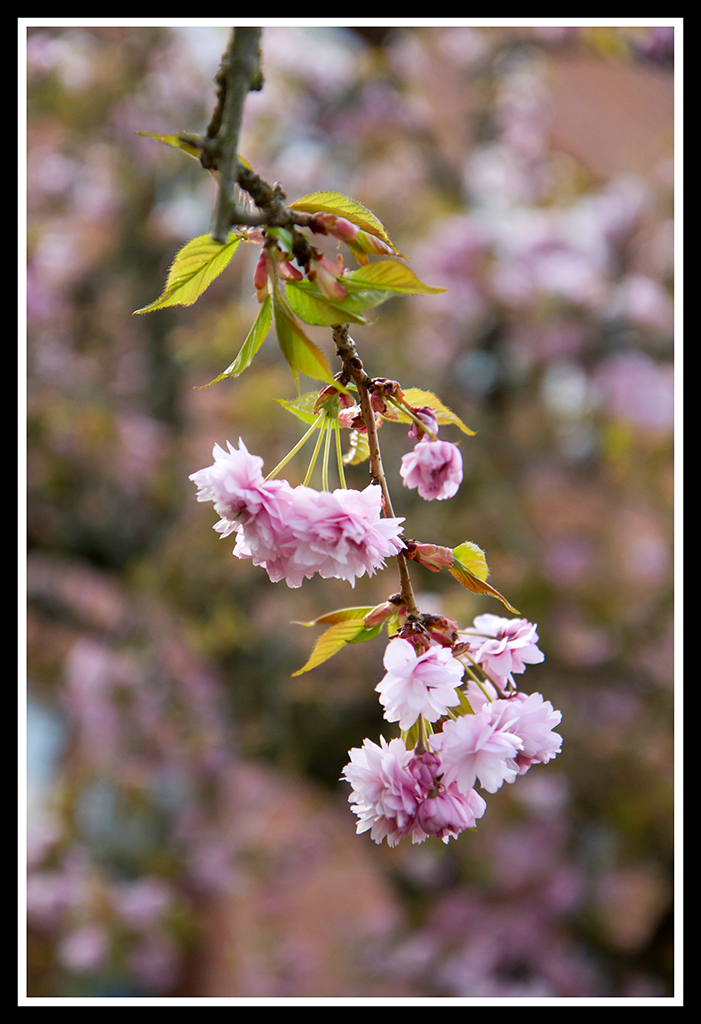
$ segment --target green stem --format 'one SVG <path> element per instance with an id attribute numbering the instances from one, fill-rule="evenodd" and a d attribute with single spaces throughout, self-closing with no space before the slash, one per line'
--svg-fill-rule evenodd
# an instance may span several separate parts
<path id="1" fill-rule="evenodd" d="M 287 455 L 283 459 L 267 476 L 266 480 L 274 478 L 286 465 L 301 449 L 316 429 L 320 427 L 322 420 L 324 419 L 325 413 L 322 412 L 317 418 L 306 433 Z"/>
<path id="2" fill-rule="evenodd" d="M 340 432 L 340 427 L 337 417 L 334 421 L 334 426 L 336 445 L 337 464 L 340 484 L 341 488 L 346 489 L 346 484 L 343 466 L 343 459 Z"/>
<path id="3" fill-rule="evenodd" d="M 328 473 L 329 467 L 329 460 L 331 433 L 331 423 L 328 419 L 325 429 L 325 435 L 324 452 L 322 466 L 322 489 L 325 491 L 329 491 L 329 477 Z"/>
<path id="4" fill-rule="evenodd" d="M 411 417 L 412 421 L 418 425 L 421 430 L 429 436 L 432 441 L 437 440 L 437 434 L 432 433 L 420 419 L 412 411 L 406 404 L 397 400 L 390 395 L 388 398 L 389 403 L 393 405 L 401 412 L 405 413 Z"/>
<path id="5" fill-rule="evenodd" d="M 303 482 L 303 486 L 309 486 L 313 471 L 321 446 L 322 441 L 328 425 L 327 423 L 322 423 L 319 430 L 319 434 L 306 476 Z M 321 418 L 326 420 L 326 414 L 322 413 Z"/>

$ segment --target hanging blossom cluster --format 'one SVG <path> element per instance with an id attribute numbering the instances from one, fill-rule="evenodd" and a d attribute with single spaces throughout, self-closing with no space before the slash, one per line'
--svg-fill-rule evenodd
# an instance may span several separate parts
<path id="1" fill-rule="evenodd" d="M 227 451 L 215 444 L 213 465 L 189 476 L 198 487 L 198 501 L 211 501 L 221 518 L 214 528 L 224 537 L 237 532 L 234 554 L 265 568 L 272 582 L 285 580 L 290 588 L 299 588 L 304 580 L 318 573 L 321 577 L 345 579 L 354 585 L 356 577 L 373 574 L 385 565 L 385 559 L 402 549 L 401 530 L 402 518 L 382 518 L 382 495 L 380 486 L 371 484 L 362 491 L 342 487 L 333 491 L 318 491 L 305 485 L 291 486 L 287 480 L 265 479 L 262 473 L 263 459 L 250 454 L 240 439 L 238 451 L 227 441 Z"/>
<path id="2" fill-rule="evenodd" d="M 388 642 L 384 657 L 385 676 L 376 687 L 387 722 L 398 722 L 403 735 L 388 742 L 381 736 L 379 745 L 366 738 L 361 748 L 353 748 L 342 776 L 352 786 L 349 800 L 358 818 L 357 833 L 368 832 L 378 845 L 384 840 L 392 847 L 408 836 L 416 844 L 433 835 L 447 842 L 475 824 L 487 808 L 475 785 L 491 793 L 522 775 L 534 764 L 549 762 L 561 749 L 562 737 L 554 731 L 562 716 L 540 693 L 525 694 L 517 691 L 512 675 L 543 659 L 535 626 L 526 620 L 484 615 L 476 617 L 472 629 L 460 633 L 456 624 L 444 619 L 440 643 L 410 626 Z M 455 642 L 444 647 L 447 628 Z"/>
<path id="3" fill-rule="evenodd" d="M 220 518 L 213 528 L 224 538 L 235 535 L 233 554 L 265 569 L 270 580 L 296 588 L 316 575 L 350 582 L 384 568 L 388 558 L 396 558 L 402 589 L 377 607 L 337 609 L 308 625 L 327 624 L 302 672 L 317 666 L 349 643 L 373 639 L 386 626 L 385 675 L 376 688 L 386 721 L 395 725 L 401 735 L 352 749 L 342 777 L 351 786 L 350 803 L 358 818 L 357 830 L 391 846 L 410 836 L 415 844 L 432 835 L 446 841 L 475 825 L 487 806 L 476 786 L 491 793 L 559 753 L 562 739 L 554 730 L 562 717 L 540 693 L 519 693 L 514 677 L 543 660 L 535 625 L 525 619 L 479 614 L 467 630 L 439 615 L 421 613 L 413 593 L 408 564 L 416 562 L 432 572 L 448 571 L 471 591 L 496 598 L 516 611 L 486 580 L 489 573 L 482 549 L 468 540 L 453 549 L 405 537 L 404 518 L 394 515 L 380 453 L 378 432 L 387 420 L 407 424 L 413 448 L 402 456 L 399 472 L 403 485 L 428 502 L 454 498 L 464 478 L 460 446 L 438 436 L 440 427 L 449 423 L 468 435 L 474 433 L 432 393 L 366 374 L 344 321 L 367 322 L 359 314 L 395 293 L 441 291 L 423 284 L 397 259 L 369 264 L 368 255 L 400 257 L 375 215 L 350 198 L 326 191 L 301 198 L 287 209 L 294 217 L 286 227 L 268 225 L 234 235 L 227 259 L 242 239 L 263 244 L 252 282 L 261 310 L 238 357 L 221 376 L 236 376 L 248 366 L 274 319 L 280 345 L 296 378 L 301 372 L 326 382 L 320 391 L 285 404 L 310 426 L 302 438 L 266 477 L 261 459 L 243 444 L 213 447 L 213 464 L 190 475 L 200 502 L 211 502 Z M 351 272 L 325 256 L 300 234 L 299 225 L 347 244 L 361 268 Z M 322 352 L 306 336 L 300 322 L 330 326 L 343 369 L 332 377 Z M 317 439 L 304 481 L 294 485 L 278 474 L 316 433 Z M 362 491 L 346 486 L 344 465 L 370 460 L 370 482 Z M 147 310 L 169 302 L 183 278 L 174 264 L 164 296 Z M 330 489 L 330 455 L 335 447 L 339 487 Z M 321 453 L 321 490 L 310 486 Z M 201 240 L 195 240 L 187 259 L 199 258 Z M 341 431 L 350 431 L 350 444 L 344 456 Z"/>

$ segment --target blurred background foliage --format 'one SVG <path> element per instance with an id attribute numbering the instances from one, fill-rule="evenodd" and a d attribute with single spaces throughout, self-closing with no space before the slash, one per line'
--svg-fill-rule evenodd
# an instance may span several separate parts
<path id="1" fill-rule="evenodd" d="M 318 632 L 295 624 L 347 604 L 376 604 L 398 588 L 392 568 L 355 586 L 318 579 L 293 592 L 232 555 L 213 530 L 213 510 L 196 502 L 188 474 L 210 463 L 212 445 L 240 438 L 272 468 L 299 438 L 302 426 L 273 400 L 294 397 L 294 384 L 272 335 L 243 378 L 200 390 L 231 362 L 258 310 L 251 277 L 258 248 L 246 245 L 196 305 L 131 316 L 159 295 L 176 249 L 209 228 L 217 186 L 197 162 L 136 132 L 204 131 L 215 102 L 213 79 L 229 35 L 226 27 L 30 27 L 27 32 L 28 358 L 28 993 L 32 996 L 270 996 L 658 997 L 672 994 L 673 725 L 673 28 L 271 27 L 263 32 L 264 89 L 247 100 L 241 151 L 267 181 L 280 181 L 290 200 L 320 188 L 345 192 L 375 211 L 419 277 L 445 294 L 392 300 L 353 333 L 370 374 L 433 390 L 477 433 L 469 439 L 444 427 L 443 437 L 462 443 L 466 478 L 457 498 L 429 505 L 399 486 L 398 461 L 411 444 L 404 429 L 386 423 L 380 435 L 390 486 L 410 537 L 452 546 L 469 539 L 486 549 L 493 585 L 538 626 L 546 661 L 523 679 L 563 711 L 561 756 L 492 796 L 478 829 L 457 841 L 387 849 L 357 835 L 340 776 L 349 748 L 384 731 L 374 687 L 382 674 L 382 641 L 350 647 L 316 670 L 295 678 Z M 504 609 L 416 566 L 420 605 L 468 624 L 477 613 Z M 365 486 L 366 465 L 350 469 L 349 485 Z M 309 328 L 331 358 L 330 331 Z M 304 475 L 305 459 L 289 468 L 294 483 Z"/>

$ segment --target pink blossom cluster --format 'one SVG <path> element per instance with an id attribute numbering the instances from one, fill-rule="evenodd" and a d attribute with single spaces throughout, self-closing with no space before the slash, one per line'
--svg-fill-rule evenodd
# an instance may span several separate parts
<path id="1" fill-rule="evenodd" d="M 486 802 L 474 789 L 462 794 L 455 785 L 444 786 L 440 778 L 440 763 L 435 754 L 415 755 L 414 750 L 408 750 L 400 737 L 389 742 L 380 736 L 380 746 L 366 738 L 362 748 L 353 748 L 349 753 L 351 760 L 344 770 L 344 777 L 353 788 L 349 797 L 353 811 L 358 815 L 357 834 L 370 830 L 371 838 L 379 845 L 385 838 L 390 847 L 394 847 L 403 839 L 411 835 L 413 843 L 421 843 L 432 834 L 446 841 L 473 826 L 486 809 Z"/>
<path id="2" fill-rule="evenodd" d="M 376 743 L 366 739 L 362 748 L 352 748 L 343 776 L 351 786 L 350 803 L 358 818 L 357 833 L 369 831 L 375 842 L 394 846 L 409 835 L 416 844 L 433 835 L 447 842 L 467 828 L 473 828 L 486 809 L 485 800 L 475 791 L 475 784 L 493 794 L 506 782 L 511 783 L 535 764 L 548 762 L 561 750 L 562 738 L 554 730 L 563 716 L 539 693 L 525 694 L 517 692 L 505 697 L 489 697 L 489 688 L 469 687 L 467 695 L 460 691 L 465 670 L 461 655 L 465 645 L 461 643 L 453 649 L 430 641 L 425 645 L 399 636 L 389 641 L 384 657 L 385 675 L 377 686 L 386 721 L 397 722 L 404 735 L 422 718 L 419 742 L 415 750 L 407 749 L 404 737 Z M 477 652 L 483 660 L 502 658 L 498 666 L 511 672 L 524 670 L 526 664 L 543 660 L 536 646 L 536 628 L 525 620 L 503 620 L 487 615 L 476 618 L 475 626 L 488 636 Z"/>
<path id="3" fill-rule="evenodd" d="M 383 566 L 385 558 L 397 554 L 403 547 L 401 536 L 403 518 L 384 517 L 381 487 L 371 484 L 362 491 L 344 488 L 320 492 L 303 485 L 293 487 L 285 480 L 266 480 L 262 473 L 263 459 L 249 453 L 241 439 L 238 451 L 227 441 L 228 452 L 216 444 L 213 450 L 214 464 L 189 476 L 198 488 L 197 501 L 212 501 L 221 519 L 213 528 L 224 537 L 237 533 L 234 554 L 265 568 L 272 582 L 285 580 L 290 588 L 299 588 L 304 580 L 317 573 L 324 578 L 340 578 L 351 582 L 366 573 L 370 575 Z"/>

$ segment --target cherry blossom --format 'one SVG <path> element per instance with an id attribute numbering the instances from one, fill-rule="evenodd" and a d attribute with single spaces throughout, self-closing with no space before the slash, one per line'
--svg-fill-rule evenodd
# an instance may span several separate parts
<path id="1" fill-rule="evenodd" d="M 216 444 L 213 450 L 214 464 L 191 475 L 190 479 L 198 486 L 198 501 L 211 501 L 222 518 L 213 528 L 224 537 L 236 531 L 235 555 L 265 568 L 273 583 L 284 579 L 291 588 L 299 588 L 304 580 L 318 573 L 324 578 L 341 578 L 354 584 L 356 578 L 365 574 L 371 575 L 384 565 L 384 560 L 402 550 L 401 533 L 403 518 L 384 517 L 382 491 L 378 485 L 371 484 L 362 491 L 344 488 L 319 492 L 303 485 L 293 488 L 286 480 L 264 480 L 262 473 L 263 459 L 249 453 L 241 440 L 237 451 L 228 441 L 228 452 Z"/>
<path id="2" fill-rule="evenodd" d="M 385 676 L 375 688 L 380 695 L 380 702 L 385 709 L 385 720 L 399 723 L 400 729 L 407 730 L 422 716 L 433 723 L 447 713 L 448 707 L 459 705 L 460 699 L 456 689 L 461 683 L 464 669 L 458 660 L 454 658 L 451 649 L 437 645 L 429 647 L 425 652 L 419 655 L 413 643 L 397 637 L 388 644 L 384 656 Z"/>
<path id="3" fill-rule="evenodd" d="M 523 747 L 523 741 L 515 733 L 499 727 L 499 723 L 493 720 L 490 710 L 486 709 L 474 715 L 463 715 L 456 719 L 445 721 L 442 731 L 431 737 L 432 746 L 439 752 L 444 772 L 443 781 L 446 786 L 455 781 L 459 791 L 465 793 L 471 789 L 478 779 L 483 788 L 492 793 L 496 792 L 505 781 L 512 781 L 519 772 L 514 758 Z"/>
<path id="4" fill-rule="evenodd" d="M 507 683 L 514 687 L 513 673 L 522 674 L 528 664 L 536 664 L 544 661 L 544 656 L 537 646 L 538 639 L 537 626 L 523 618 L 508 619 L 488 613 L 484 613 L 474 619 L 473 628 L 461 632 L 461 635 L 473 636 L 480 642 L 476 650 L 471 651 L 471 658 L 482 666 L 486 673 L 498 682 Z"/>
<path id="5" fill-rule="evenodd" d="M 474 790 L 462 793 L 454 784 L 446 788 L 442 783 L 440 762 L 435 753 L 428 752 L 418 755 L 407 749 L 401 737 L 388 741 L 381 736 L 379 746 L 366 738 L 362 748 L 354 748 L 349 752 L 350 762 L 344 769 L 343 778 L 353 787 L 348 799 L 359 819 L 356 830 L 358 834 L 370 830 L 371 838 L 379 844 L 386 839 L 389 846 L 394 847 L 403 839 L 411 835 L 413 843 L 421 843 L 430 836 L 436 836 L 447 842 L 465 829 L 474 827 L 477 819 L 484 814 L 486 803 Z"/>
<path id="6" fill-rule="evenodd" d="M 498 727 L 516 735 L 522 741 L 522 748 L 515 757 L 519 775 L 524 774 L 533 763 L 547 763 L 560 752 L 563 738 L 552 730 L 561 722 L 562 713 L 554 709 L 551 701 L 546 701 L 540 693 L 529 694 L 516 693 L 507 699 L 494 701 L 489 707 L 489 712 L 493 721 Z M 514 781 L 511 777 L 507 781 Z"/>
<path id="7" fill-rule="evenodd" d="M 419 495 L 425 500 L 445 500 L 455 495 L 463 479 L 463 468 L 462 457 L 456 445 L 445 441 L 421 440 L 414 446 L 413 450 L 402 457 L 400 471 L 405 487 L 418 490 Z"/>

